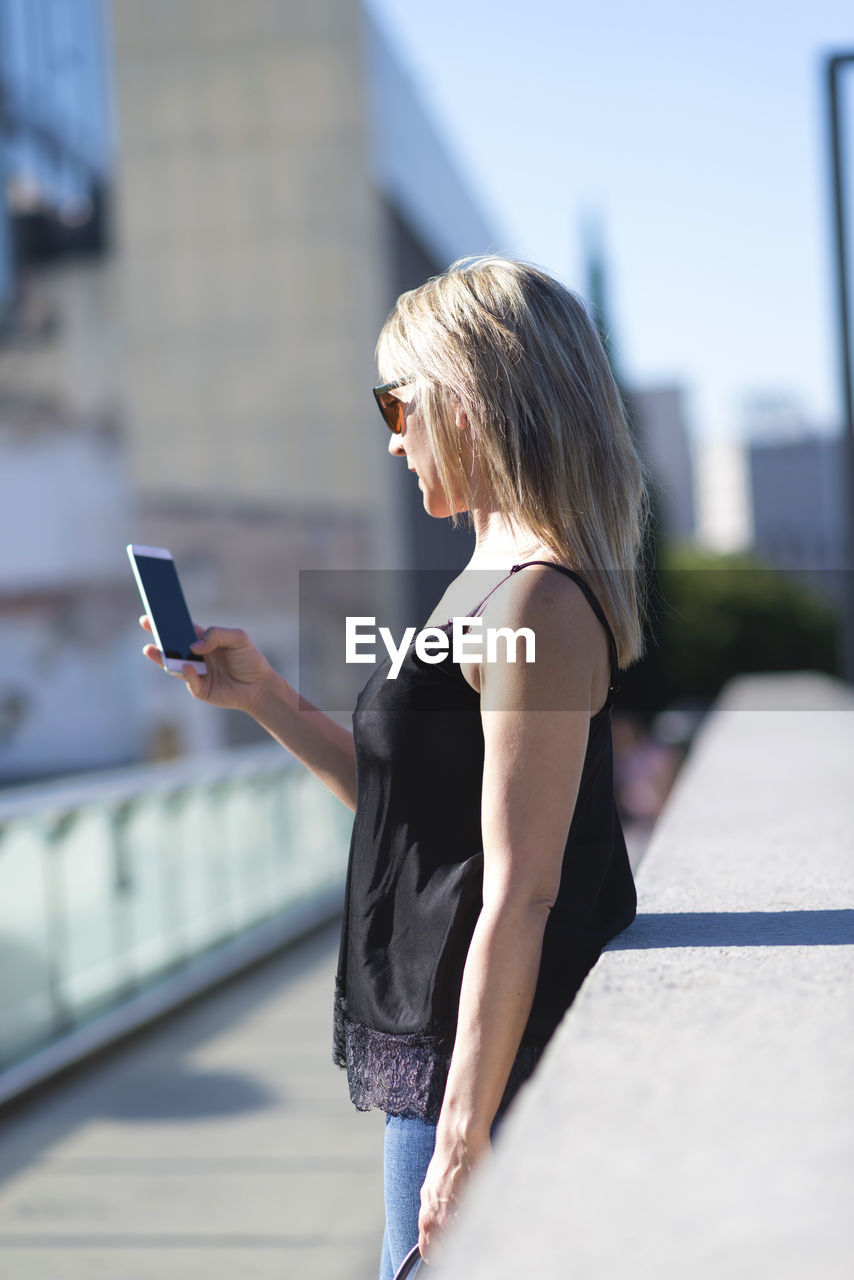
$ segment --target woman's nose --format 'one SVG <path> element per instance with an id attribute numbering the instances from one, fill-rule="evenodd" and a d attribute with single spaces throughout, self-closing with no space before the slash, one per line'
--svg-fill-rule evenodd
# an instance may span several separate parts
<path id="1" fill-rule="evenodd" d="M 402 443 L 400 434 L 391 433 L 389 438 L 388 449 L 389 453 L 393 456 L 405 456 L 405 450 Z"/>

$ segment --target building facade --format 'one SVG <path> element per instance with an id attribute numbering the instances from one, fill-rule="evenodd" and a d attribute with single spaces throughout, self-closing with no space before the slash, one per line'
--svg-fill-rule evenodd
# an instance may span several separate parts
<path id="1" fill-rule="evenodd" d="M 673 541 L 691 541 L 696 537 L 697 529 L 694 459 L 686 418 L 684 389 L 677 384 L 629 390 L 628 397 L 641 449 L 652 470 L 656 486 L 662 536 Z"/>
<path id="2" fill-rule="evenodd" d="M 490 233 L 389 45 L 357 0 L 245 0 L 239 5 L 194 0 L 89 2 L 89 19 L 67 38 L 103 50 L 103 136 L 116 138 L 95 193 L 105 230 L 96 254 L 42 262 L 13 254 L 12 321 L 0 345 L 0 447 L 29 455 L 39 437 L 38 505 L 22 483 L 11 534 L 21 546 L 44 545 L 31 633 L 20 633 L 21 581 L 0 582 L 0 646 L 7 645 L 5 739 L 0 739 L 0 778 L 27 776 L 229 745 L 255 734 L 247 718 L 199 706 L 139 657 L 137 612 L 123 545 L 133 540 L 172 548 L 192 611 L 201 624 L 242 625 L 288 678 L 299 682 L 300 647 L 317 648 L 299 629 L 299 570 L 457 568 L 467 559 L 469 540 L 426 517 L 408 471 L 387 458 L 388 436 L 372 404 L 373 342 L 395 296 L 457 258 L 493 248 Z M 63 633 L 63 601 L 76 583 L 75 605 L 84 621 L 66 633 L 66 648 L 80 655 L 74 680 L 81 693 L 41 721 L 31 714 L 39 679 L 48 705 L 43 671 L 20 655 L 38 650 L 34 635 Z M 80 733 L 79 702 L 111 704 L 122 731 L 91 723 Z M 112 676 L 84 638 L 94 629 L 112 656 Z M 374 587 L 380 598 L 400 580 L 378 574 Z M 75 504 L 57 497 L 73 474 Z M 73 471 L 67 458 L 70 437 L 78 439 Z M 22 217 L 9 208 L 14 242 Z M 56 206 L 42 220 L 59 224 Z M 361 581 L 353 577 L 354 612 Z"/>
<path id="3" fill-rule="evenodd" d="M 832 604 L 841 606 L 844 600 L 843 567 L 845 563 L 844 510 L 844 457 L 842 436 L 803 435 L 795 439 L 753 441 L 749 449 L 749 462 L 755 551 L 779 569 L 795 573 Z"/>

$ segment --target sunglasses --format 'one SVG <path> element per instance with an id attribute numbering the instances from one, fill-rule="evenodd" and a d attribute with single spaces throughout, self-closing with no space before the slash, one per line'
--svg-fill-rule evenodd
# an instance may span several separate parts
<path id="1" fill-rule="evenodd" d="M 383 419 L 393 434 L 399 434 L 403 433 L 406 403 L 390 393 L 405 386 L 412 385 L 412 378 L 402 378 L 373 388 L 373 394 Z"/>

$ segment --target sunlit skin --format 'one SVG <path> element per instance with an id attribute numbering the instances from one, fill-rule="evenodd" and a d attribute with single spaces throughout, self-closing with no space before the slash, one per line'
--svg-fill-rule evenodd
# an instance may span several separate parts
<path id="1" fill-rule="evenodd" d="M 483 851 L 483 903 L 465 963 L 454 1047 L 431 1160 L 421 1192 L 418 1245 L 426 1262 L 442 1265 L 442 1232 L 457 1208 L 472 1170 L 490 1156 L 490 1132 L 532 1007 L 542 953 L 543 932 L 559 885 L 564 850 L 586 752 L 590 717 L 605 703 L 609 680 L 609 653 L 605 633 L 574 581 L 545 567 L 531 567 L 507 580 L 483 608 L 484 627 L 532 627 L 536 636 L 536 663 L 463 664 L 462 674 L 479 693 L 484 744 L 481 820 Z M 243 630 L 209 626 L 194 647 L 209 667 L 206 677 L 185 665 L 187 688 L 199 700 L 248 712 L 347 805 L 356 808 L 355 754 L 352 733 L 300 699 L 297 691 L 274 670 Z M 466 613 L 519 562 L 555 558 L 528 530 L 503 519 L 483 482 L 467 416 L 459 409 L 456 418 L 463 464 L 472 480 L 475 550 L 466 569 L 451 585 L 427 622 Z M 417 473 L 425 510 L 437 519 L 450 516 L 426 427 L 407 387 L 399 395 L 407 404 L 403 433 L 389 437 L 389 453 Z M 143 651 L 152 662 L 162 664 L 158 649 L 149 643 Z M 456 512 L 465 510 L 464 498 L 453 495 Z M 484 571 L 472 585 L 471 568 Z"/>
<path id="2" fill-rule="evenodd" d="M 471 478 L 474 499 L 471 511 L 477 547 L 466 569 L 501 569 L 515 558 L 553 560 L 550 552 L 523 530 L 511 527 L 501 516 L 484 483 L 476 455 L 472 448 L 468 421 L 464 411 L 458 407 L 455 418 L 463 467 Z M 415 402 L 413 387 L 402 387 L 391 393 L 405 404 L 404 429 L 401 434 L 390 433 L 388 450 L 391 456 L 405 460 L 409 468 L 417 475 L 427 513 L 436 518 L 448 518 L 452 513 L 440 482 L 433 449 L 426 426 Z M 454 494 L 454 513 L 461 513 L 468 509 L 462 494 Z"/>

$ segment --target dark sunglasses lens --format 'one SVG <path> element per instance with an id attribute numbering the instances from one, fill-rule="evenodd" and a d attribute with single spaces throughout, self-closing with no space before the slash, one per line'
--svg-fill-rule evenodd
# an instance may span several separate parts
<path id="1" fill-rule="evenodd" d="M 404 405 L 398 398 L 386 392 L 380 399 L 381 411 L 386 422 L 392 432 L 398 434 L 402 433 L 404 412 Z"/>

